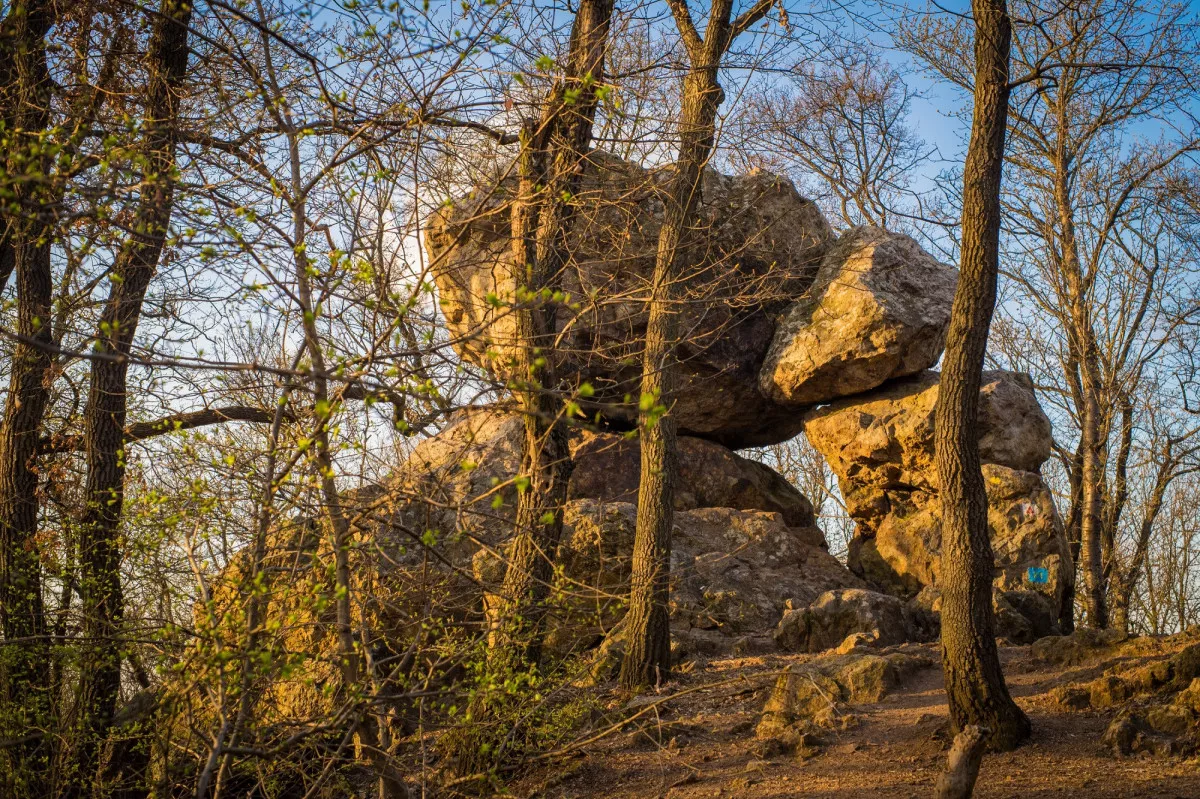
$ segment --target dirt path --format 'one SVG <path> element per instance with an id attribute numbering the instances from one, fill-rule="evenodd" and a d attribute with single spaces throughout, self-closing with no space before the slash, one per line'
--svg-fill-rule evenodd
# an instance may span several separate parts
<path id="1" fill-rule="evenodd" d="M 716 661 L 679 678 L 670 690 L 693 688 L 737 676 L 738 682 L 690 694 L 670 703 L 646 729 L 627 732 L 595 746 L 587 754 L 550 772 L 533 775 L 512 787 L 518 796 L 624 799 L 723 797 L 809 797 L 816 799 L 931 797 L 937 773 L 944 767 L 947 711 L 938 668 L 927 669 L 911 677 L 902 689 L 876 704 L 852 707 L 857 724 L 831 736 L 823 752 L 804 761 L 790 755 L 765 757 L 752 732 L 773 674 L 800 658 L 772 657 Z M 1097 669 L 1039 669 L 1030 661 L 1028 648 L 1015 647 L 1002 650 L 1011 691 L 1034 722 L 1034 739 L 1016 752 L 985 757 L 975 795 L 981 799 L 1055 797 L 1094 799 L 1137 797 L 1200 799 L 1200 760 L 1115 758 L 1099 744 L 1110 717 L 1106 714 L 1063 712 L 1050 699 L 1047 692 L 1068 677 L 1093 672 Z"/>

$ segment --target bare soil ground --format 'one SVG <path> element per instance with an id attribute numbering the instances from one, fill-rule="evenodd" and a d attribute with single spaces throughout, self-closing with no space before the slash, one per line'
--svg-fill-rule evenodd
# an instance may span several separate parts
<path id="1" fill-rule="evenodd" d="M 714 660 L 677 677 L 656 696 L 636 698 L 631 704 L 614 696 L 611 709 L 646 710 L 638 722 L 591 745 L 579 755 L 529 775 L 509 787 L 515 795 L 553 799 L 627 799 L 715 797 L 806 797 L 826 799 L 932 797 L 935 779 L 946 763 L 947 712 L 940 668 L 926 669 L 909 678 L 902 688 L 878 703 L 849 708 L 855 718 L 844 731 L 829 733 L 821 754 L 803 760 L 793 755 L 768 756 L 754 735 L 754 725 L 777 673 L 807 656 L 774 656 Z M 975 794 L 980 799 L 1056 797 L 1087 799 L 1146 797 L 1200 799 L 1200 759 L 1117 759 L 1099 743 L 1113 713 L 1062 711 L 1048 694 L 1056 685 L 1091 679 L 1113 664 L 1112 660 L 1071 667 L 1039 665 L 1027 646 L 1001 648 L 1010 690 L 1034 722 L 1033 740 L 1015 752 L 985 756 Z M 937 658 L 937 645 L 904 648 Z M 680 692 L 686 693 L 658 704 L 646 704 Z"/>

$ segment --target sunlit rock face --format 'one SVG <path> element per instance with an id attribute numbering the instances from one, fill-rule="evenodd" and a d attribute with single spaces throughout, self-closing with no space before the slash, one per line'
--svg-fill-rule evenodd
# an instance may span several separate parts
<path id="1" fill-rule="evenodd" d="M 703 201 L 680 260 L 680 277 L 674 287 L 680 339 L 676 352 L 680 385 L 671 408 L 681 430 L 738 448 L 784 441 L 799 432 L 802 422 L 794 411 L 769 399 L 759 389 L 759 371 L 782 315 L 794 301 L 807 294 L 834 233 L 813 202 L 800 196 L 789 181 L 762 171 L 731 178 L 708 168 L 703 177 Z M 555 350 L 560 377 L 570 384 L 586 381 L 597 391 L 588 410 L 601 410 L 609 424 L 630 426 L 636 417 L 651 280 L 663 217 L 663 190 L 673 167 L 648 170 L 599 151 L 589 156 L 567 243 L 571 254 L 559 281 L 570 298 L 558 307 L 559 340 Z M 504 379 L 510 375 L 516 327 L 511 305 L 518 285 L 513 276 L 510 219 L 512 179 L 478 189 L 470 196 L 432 216 L 425 226 L 425 244 L 437 282 L 442 310 L 461 357 Z"/>
<path id="2" fill-rule="evenodd" d="M 828 590 L 866 586 L 831 554 L 808 499 L 771 468 L 709 440 L 685 436 L 679 438 L 680 480 L 675 496 L 671 600 L 672 634 L 681 652 L 708 654 L 732 651 L 736 646 L 773 647 L 771 634 L 789 604 L 807 604 Z M 392 493 L 403 500 L 394 503 L 373 534 L 375 544 L 389 550 L 393 561 L 415 567 L 426 555 L 403 531 L 437 529 L 435 551 L 449 565 L 470 571 L 477 583 L 473 590 L 486 611 L 498 606 L 492 596 L 500 590 L 505 570 L 504 547 L 513 534 L 517 492 L 512 482 L 519 472 L 523 425 L 521 415 L 502 408 L 475 408 L 459 412 L 442 431 L 418 445 L 396 477 Z M 641 451 L 636 436 L 574 428 L 569 439 L 573 465 L 563 517 L 565 530 L 556 557 L 558 566 L 547 645 L 563 655 L 592 646 L 621 619 L 629 589 Z"/>
<path id="3" fill-rule="evenodd" d="M 941 517 L 934 454 L 934 423 L 939 374 L 924 372 L 863 395 L 847 398 L 809 413 L 806 430 L 809 441 L 825 456 L 838 478 L 848 511 L 858 525 L 848 555 L 851 570 L 882 590 L 910 597 L 929 586 L 936 586 L 940 577 Z M 1052 497 L 1038 470 L 1050 454 L 1052 442 L 1050 422 L 1038 404 L 1027 376 L 993 370 L 984 373 L 979 412 L 980 453 L 989 506 L 989 522 L 996 561 L 995 584 L 1002 591 L 1031 590 L 1044 594 L 1057 609 L 1073 574 L 1069 550 Z M 1047 570 L 1046 582 L 1030 582 L 1030 568 Z"/>
<path id="4" fill-rule="evenodd" d="M 957 280 L 957 270 L 936 261 L 909 237 L 873 227 L 859 227 L 843 235 L 825 255 L 812 289 L 791 306 L 777 329 L 760 374 L 760 388 L 766 396 L 785 405 L 808 406 L 875 389 L 890 379 L 912 375 L 936 365 L 942 352 Z"/>

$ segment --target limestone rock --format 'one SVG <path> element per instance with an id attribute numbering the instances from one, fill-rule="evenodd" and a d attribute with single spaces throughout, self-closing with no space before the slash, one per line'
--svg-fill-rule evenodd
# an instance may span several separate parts
<path id="1" fill-rule="evenodd" d="M 801 427 L 796 414 L 764 397 L 758 389 L 758 372 L 774 334 L 779 313 L 809 289 L 833 233 L 814 203 L 801 197 L 787 180 L 762 172 L 732 178 L 705 169 L 697 239 L 677 289 L 685 298 L 679 328 L 687 332 L 678 349 L 681 383 L 673 411 L 682 431 L 738 447 L 773 443 L 792 437 Z M 632 424 L 636 416 L 649 287 L 663 215 L 663 189 L 674 167 L 647 170 L 602 152 L 591 153 L 585 171 L 561 286 L 570 297 L 558 306 L 558 326 L 562 335 L 557 351 L 559 376 L 572 383 L 588 381 L 596 391 L 587 409 L 602 412 L 611 422 Z M 473 196 L 433 215 L 426 226 L 425 240 L 448 327 L 464 359 L 506 378 L 513 354 L 515 322 L 510 305 L 518 288 L 512 277 L 509 228 L 512 180 L 490 188 L 478 187 Z"/>
<path id="2" fill-rule="evenodd" d="M 1195 720 L 1195 715 L 1190 709 L 1176 705 L 1158 705 L 1149 709 L 1146 714 L 1146 721 L 1151 728 L 1160 733 L 1177 736 L 1187 733 Z"/>
<path id="3" fill-rule="evenodd" d="M 779 514 L 721 508 L 703 508 L 676 513 L 672 542 L 672 629 L 694 655 L 725 651 L 744 634 L 769 631 L 778 621 L 786 600 L 810 601 L 830 589 L 862 584 L 824 549 L 820 531 L 810 527 L 789 527 Z M 629 563 L 636 512 L 634 504 L 580 500 L 569 504 L 566 519 L 569 525 L 559 554 L 567 576 L 579 583 L 595 585 L 623 597 L 628 589 Z M 607 529 L 617 529 L 624 538 L 620 543 L 598 540 L 592 531 L 599 515 L 607 516 Z M 604 562 L 599 555 L 585 557 L 582 553 L 589 549 L 601 552 L 622 551 L 621 556 Z M 610 520 L 620 516 L 619 525 Z"/>
<path id="4" fill-rule="evenodd" d="M 1051 691 L 1051 695 L 1060 708 L 1067 710 L 1080 711 L 1090 709 L 1090 692 L 1076 686 L 1059 686 Z"/>
<path id="5" fill-rule="evenodd" d="M 742 647 L 767 643 L 788 601 L 806 605 L 828 590 L 865 586 L 829 553 L 822 531 L 813 525 L 812 504 L 776 472 L 711 441 L 683 436 L 679 439 L 681 472 L 672 545 L 672 630 L 682 656 L 728 652 L 743 638 Z M 481 408 L 459 413 L 441 433 L 418 444 L 396 481 L 410 500 L 392 504 L 375 541 L 406 541 L 401 529 L 432 531 L 440 559 L 471 571 L 484 590 L 485 611 L 495 608 L 490 596 L 504 578 L 503 547 L 511 535 L 516 495 L 512 482 L 519 469 L 522 426 L 520 417 L 501 408 Z M 558 559 L 561 568 L 552 598 L 555 608 L 547 646 L 558 652 L 575 651 L 601 640 L 621 617 L 631 569 L 640 460 L 638 440 L 621 434 L 575 430 L 571 433 L 572 470 Z M 419 544 L 402 554 L 393 546 L 390 556 L 398 562 L 419 562 L 424 552 Z"/>
<path id="6" fill-rule="evenodd" d="M 824 593 L 812 604 L 802 608 L 786 611 L 775 631 L 775 640 L 784 650 L 799 652 L 819 652 L 837 647 L 851 635 L 864 633 L 875 646 L 889 646 L 913 640 L 913 633 L 903 601 L 894 596 L 860 589 L 843 589 Z"/>
<path id="7" fill-rule="evenodd" d="M 414 501 L 394 511 L 408 520 L 414 529 L 440 529 L 446 554 L 461 565 L 467 565 L 478 547 L 475 538 L 495 547 L 511 534 L 512 515 L 516 500 L 515 478 L 519 471 L 523 428 L 520 416 L 497 407 L 479 407 L 458 412 L 438 434 L 417 444 L 396 480 Z M 742 457 L 716 442 L 683 436 L 678 439 L 681 479 L 675 502 L 678 510 L 715 507 L 778 513 L 788 527 L 806 529 L 814 546 L 826 547 L 816 527 L 811 503 L 783 477 L 764 464 Z M 570 445 L 575 466 L 568 487 L 568 498 L 623 503 L 635 503 L 640 472 L 639 440 L 621 434 L 573 430 Z M 496 495 L 504 504 L 493 508 Z"/>
<path id="8" fill-rule="evenodd" d="M 1156 757 L 1169 757 L 1190 754 L 1196 750 L 1196 742 L 1187 736 L 1177 738 L 1174 734 L 1157 730 L 1146 715 L 1126 711 L 1120 714 L 1111 722 L 1104 735 L 1102 742 L 1118 757 L 1140 754 Z M 1167 725 L 1173 728 L 1179 726 L 1173 721 Z M 1156 719 L 1163 720 L 1167 716 L 1159 715 Z"/>
<path id="9" fill-rule="evenodd" d="M 854 478 L 853 485 L 885 486 L 893 482 L 928 491 L 936 491 L 937 481 L 934 465 L 934 417 L 940 374 L 933 371 L 926 371 L 907 379 L 897 380 L 871 393 L 842 399 L 807 413 L 805 431 L 810 443 L 824 455 L 839 478 Z M 1050 421 L 1036 401 L 1031 381 L 1026 375 L 996 370 L 983 372 L 979 412 L 980 454 L 982 462 L 1003 465 L 1021 471 L 1035 471 L 1049 458 L 1053 441 Z"/>
<path id="10" fill-rule="evenodd" d="M 756 728 L 756 736 L 760 738 L 780 737 L 791 725 L 804 720 L 809 720 L 824 714 L 829 709 L 835 709 L 842 698 L 843 691 L 841 686 L 817 667 L 807 664 L 789 667 L 787 671 L 779 676 L 764 708 L 761 720 Z"/>
<path id="11" fill-rule="evenodd" d="M 1175 697 L 1174 704 L 1186 708 L 1195 715 L 1200 715 L 1200 678 L 1195 678 L 1190 684 Z"/>
<path id="12" fill-rule="evenodd" d="M 878 702 L 900 686 L 900 672 L 888 658 L 872 655 L 867 655 L 841 670 L 838 675 L 839 682 L 843 687 L 849 702 L 857 704 Z"/>
<path id="13" fill-rule="evenodd" d="M 1019 471 L 1036 472 L 1052 453 L 1053 437 L 1050 420 L 1037 402 L 1032 381 L 1027 374 L 996 370 L 983 372 L 979 401 L 978 432 L 982 462 L 1006 466 Z"/>
<path id="14" fill-rule="evenodd" d="M 1105 631 L 1084 627 L 1077 630 L 1070 635 L 1044 638 L 1034 642 L 1031 653 L 1035 661 L 1045 665 L 1055 665 L 1067 667 L 1077 666 L 1096 658 L 1111 653 L 1113 646 L 1119 643 L 1125 636 L 1117 631 Z"/>
<path id="15" fill-rule="evenodd" d="M 858 526 L 849 548 L 849 567 L 881 591 L 912 597 L 927 586 L 937 586 L 940 571 L 941 519 L 934 454 L 934 420 L 939 375 L 925 372 L 862 396 L 843 399 L 807 414 L 807 438 L 826 458 L 837 477 L 850 514 Z M 980 449 L 996 563 L 995 586 L 1003 592 L 1036 591 L 1046 596 L 1054 609 L 1059 608 L 1074 573 L 1061 522 L 1050 492 L 1037 470 L 1048 457 L 1052 441 L 1050 423 L 1038 405 L 1027 376 L 995 371 L 984 374 L 980 397 Z M 1021 636 L 1029 639 L 1049 631 L 1037 618 Z M 1048 582 L 1031 583 L 1030 568 L 1048 570 Z"/>
<path id="16" fill-rule="evenodd" d="M 705 656 L 734 650 L 746 635 L 765 634 L 777 624 L 787 601 L 810 602 L 831 589 L 863 585 L 823 548 L 824 538 L 816 527 L 788 527 L 779 513 L 703 508 L 675 513 L 672 542 L 671 629 L 681 654 Z M 582 499 L 569 502 L 565 510 L 563 538 L 557 555 L 561 569 L 551 601 L 555 607 L 546 644 L 557 652 L 571 651 L 600 638 L 620 621 L 628 593 L 637 507 L 631 503 Z M 493 590 L 499 587 L 504 571 L 502 556 L 494 549 L 479 552 L 472 567 L 477 581 Z"/>
<path id="17" fill-rule="evenodd" d="M 1015 644 L 1026 645 L 1050 636 L 1062 635 L 1058 617 L 1060 608 L 1046 594 L 1031 590 L 1003 591 L 995 587 L 993 593 L 994 629 L 997 637 L 1004 638 Z"/>
<path id="18" fill-rule="evenodd" d="M 1108 708 L 1123 704 L 1134 694 L 1133 686 L 1119 676 L 1109 674 L 1098 678 L 1088 684 L 1090 706 L 1097 709 Z"/>
<path id="19" fill-rule="evenodd" d="M 703 439 L 685 436 L 678 439 L 681 478 L 676 490 L 676 505 L 682 509 L 716 507 L 779 512 L 787 524 L 794 527 L 812 527 L 815 523 L 813 505 L 793 485 L 765 464 L 745 458 L 717 443 Z M 580 431 L 573 440 L 572 453 L 575 466 L 568 491 L 573 498 L 590 498 L 613 502 L 636 502 L 640 472 L 640 449 L 638 439 L 618 435 Z"/>
<path id="20" fill-rule="evenodd" d="M 912 238 L 873 227 L 858 227 L 844 234 L 825 255 L 810 293 L 791 306 L 776 332 L 759 376 L 762 393 L 779 403 L 805 407 L 873 389 L 890 379 L 911 375 L 934 366 L 942 353 L 958 272 L 927 255 Z"/>
<path id="21" fill-rule="evenodd" d="M 723 508 L 701 508 L 676 514 L 672 545 L 673 627 L 720 635 L 719 644 L 749 632 L 768 632 L 778 623 L 787 600 L 809 603 L 828 590 L 860 587 L 864 584 L 825 550 L 822 532 L 814 527 L 789 527 L 779 514 Z"/>
<path id="22" fill-rule="evenodd" d="M 880 701 L 916 672 L 934 666 L 934 660 L 924 656 L 897 652 L 883 655 L 857 653 L 822 657 L 806 663 L 794 664 L 778 677 L 766 703 L 755 733 L 759 739 L 787 739 L 814 727 L 833 727 L 846 714 L 845 703 L 871 703 Z"/>

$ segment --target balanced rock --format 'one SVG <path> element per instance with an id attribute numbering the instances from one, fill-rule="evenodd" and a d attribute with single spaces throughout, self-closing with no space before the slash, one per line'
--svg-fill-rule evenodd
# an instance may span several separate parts
<path id="1" fill-rule="evenodd" d="M 858 227 L 844 234 L 824 257 L 812 289 L 789 308 L 775 335 L 759 376 L 762 393 L 782 404 L 807 406 L 874 389 L 890 379 L 912 375 L 935 365 L 942 352 L 957 280 L 957 271 L 931 258 L 912 238 L 873 227 Z"/>
<path id="2" fill-rule="evenodd" d="M 679 387 L 672 410 L 682 431 L 740 448 L 787 440 L 802 426 L 795 413 L 759 392 L 759 370 L 774 335 L 778 316 L 809 289 L 834 234 L 814 203 L 800 196 L 789 181 L 762 171 L 733 178 L 705 169 L 698 225 L 676 290 L 680 300 Z M 674 167 L 648 170 L 597 150 L 589 156 L 569 238 L 570 256 L 561 276 L 562 290 L 570 296 L 557 306 L 560 337 L 554 350 L 560 377 L 572 384 L 587 381 L 595 391 L 587 409 L 600 411 L 611 423 L 631 425 L 636 418 L 643 343 L 648 315 L 647 301 L 664 210 L 663 191 Z M 519 287 L 513 277 L 509 218 L 514 183 L 510 180 L 477 189 L 472 196 L 434 214 L 426 226 L 425 240 L 450 333 L 464 359 L 507 378 L 516 342 L 512 303 Z"/>
<path id="3" fill-rule="evenodd" d="M 938 389 L 938 374 L 925 372 L 862 396 L 847 398 L 809 413 L 806 428 L 808 439 L 827 459 L 837 478 L 857 530 L 849 548 L 849 568 L 880 590 L 911 597 L 927 586 L 936 586 L 940 577 L 941 519 L 934 454 L 934 415 Z M 979 409 L 980 453 L 989 506 L 988 515 L 996 561 L 995 586 L 1005 592 L 1032 590 L 1040 592 L 1058 609 L 1073 576 L 1070 553 L 1051 494 L 1037 470 L 1049 456 L 1052 441 L 1049 421 L 1037 403 L 1027 376 L 993 370 L 984 374 Z"/>

